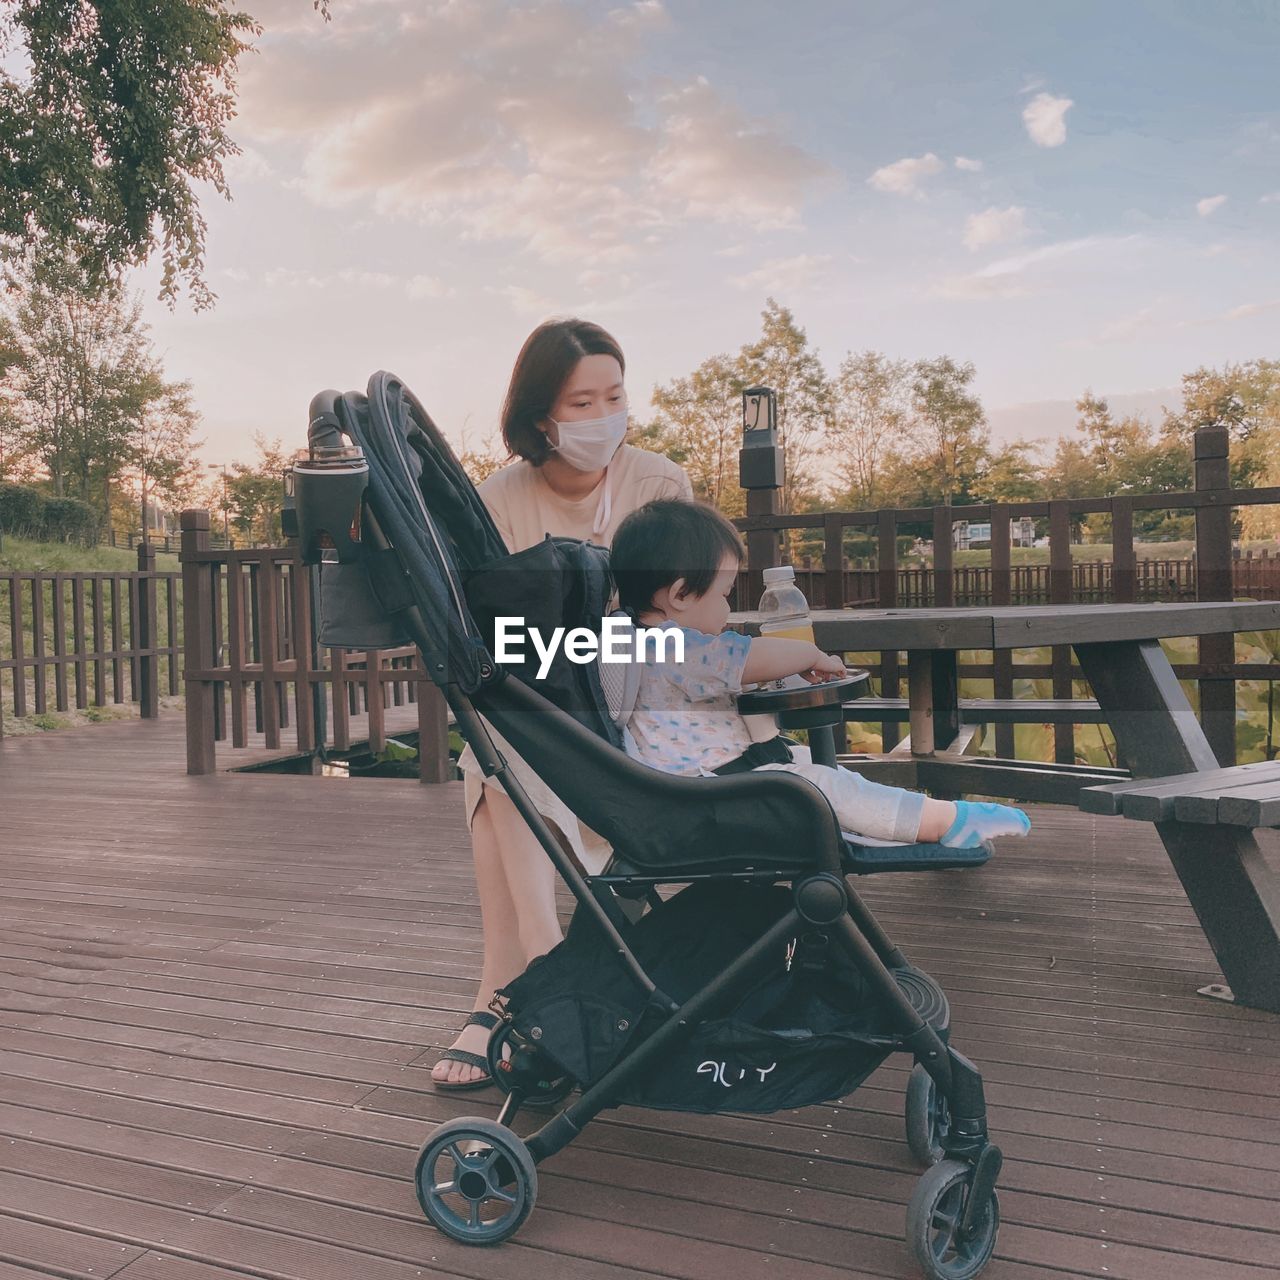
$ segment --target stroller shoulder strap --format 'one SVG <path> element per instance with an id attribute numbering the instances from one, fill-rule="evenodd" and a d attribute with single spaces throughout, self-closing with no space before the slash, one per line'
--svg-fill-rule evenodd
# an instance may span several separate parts
<path id="1" fill-rule="evenodd" d="M 634 710 L 638 696 L 641 675 L 640 666 L 637 662 L 607 662 L 597 660 L 601 688 L 604 693 L 609 716 L 619 729 L 625 728 Z M 621 610 L 613 610 L 609 617 L 626 621 L 618 624 L 623 631 L 632 631 L 630 616 Z M 626 648 L 634 649 L 629 639 Z"/>

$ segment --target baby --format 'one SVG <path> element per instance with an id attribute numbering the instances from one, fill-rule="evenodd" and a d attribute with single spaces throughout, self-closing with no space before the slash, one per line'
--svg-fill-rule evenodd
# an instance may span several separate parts
<path id="1" fill-rule="evenodd" d="M 743 685 L 800 674 L 813 683 L 845 675 L 844 662 L 806 641 L 771 637 L 750 638 L 724 629 L 729 613 L 728 597 L 746 553 L 738 532 L 714 507 L 681 500 L 657 500 L 635 511 L 620 524 L 612 543 L 611 564 L 621 605 L 640 625 L 679 628 L 684 632 L 684 661 L 658 660 L 649 650 L 628 730 L 627 751 L 650 766 L 681 775 L 725 774 L 760 768 L 794 772 L 818 785 L 831 804 L 842 829 L 871 839 L 893 843 L 938 842 L 956 848 L 974 848 L 1000 836 L 1025 836 L 1031 822 L 1021 810 L 993 803 L 951 802 L 872 782 L 849 770 L 813 764 L 805 748 L 789 746 L 779 735 L 756 743 L 734 702 Z"/>

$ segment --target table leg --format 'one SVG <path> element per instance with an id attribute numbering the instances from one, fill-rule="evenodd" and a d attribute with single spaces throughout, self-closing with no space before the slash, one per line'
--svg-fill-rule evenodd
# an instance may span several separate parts
<path id="1" fill-rule="evenodd" d="M 1155 826 L 1238 1003 L 1280 1013 L 1280 886 L 1266 864 L 1252 832 L 1242 828 L 1166 822 Z M 1217 759 L 1158 641 L 1075 645 L 1078 659 L 1135 778 L 1167 776 L 1219 767 Z"/>
<path id="2" fill-rule="evenodd" d="M 921 650 L 908 652 L 909 720 L 912 755 L 929 755 L 945 750 L 955 742 L 960 730 L 958 695 L 957 654 L 950 651 Z"/>

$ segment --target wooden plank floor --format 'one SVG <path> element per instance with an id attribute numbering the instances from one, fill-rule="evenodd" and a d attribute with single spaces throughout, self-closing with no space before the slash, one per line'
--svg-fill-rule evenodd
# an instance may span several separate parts
<path id="1" fill-rule="evenodd" d="M 628 1110 L 607 1115 L 543 1169 L 538 1207 L 516 1241 L 496 1250 L 465 1249 L 436 1234 L 419 1215 L 409 1177 L 416 1147 L 440 1119 L 496 1112 L 495 1094 L 434 1094 L 427 1070 L 469 1006 L 479 944 L 459 785 L 252 775 L 186 778 L 178 717 L 0 742 L 0 1279 L 49 1275 L 140 1280 L 216 1280 L 234 1275 L 329 1280 L 661 1276 L 689 1280 L 823 1280 L 914 1275 L 900 1233 L 914 1178 L 899 1120 L 907 1065 L 895 1059 L 845 1102 L 772 1117 L 707 1118 Z M 1146 826 L 1041 808 L 1032 838 L 979 872 L 886 877 L 866 886 L 879 917 L 952 994 L 957 1043 L 979 1062 L 988 1081 L 992 1129 L 1007 1152 L 1000 1251 L 989 1280 L 1081 1275 L 1140 1280 L 1273 1280 L 1280 1264 L 1280 1019 L 1195 996 L 1219 974 L 1153 835 Z"/>

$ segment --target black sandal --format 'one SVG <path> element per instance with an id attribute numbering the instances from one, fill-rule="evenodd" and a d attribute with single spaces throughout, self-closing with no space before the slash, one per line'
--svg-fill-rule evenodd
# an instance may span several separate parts
<path id="1" fill-rule="evenodd" d="M 484 1069 L 484 1074 L 476 1079 L 458 1083 L 451 1083 L 432 1080 L 436 1090 L 446 1092 L 464 1092 L 489 1087 L 494 1083 L 489 1067 L 488 1056 L 458 1049 L 450 1048 L 442 1052 L 438 1061 L 456 1061 L 468 1066 Z M 494 1014 L 483 1011 L 475 1011 L 466 1020 L 463 1026 L 477 1025 L 492 1031 L 498 1024 L 499 1020 Z"/>

